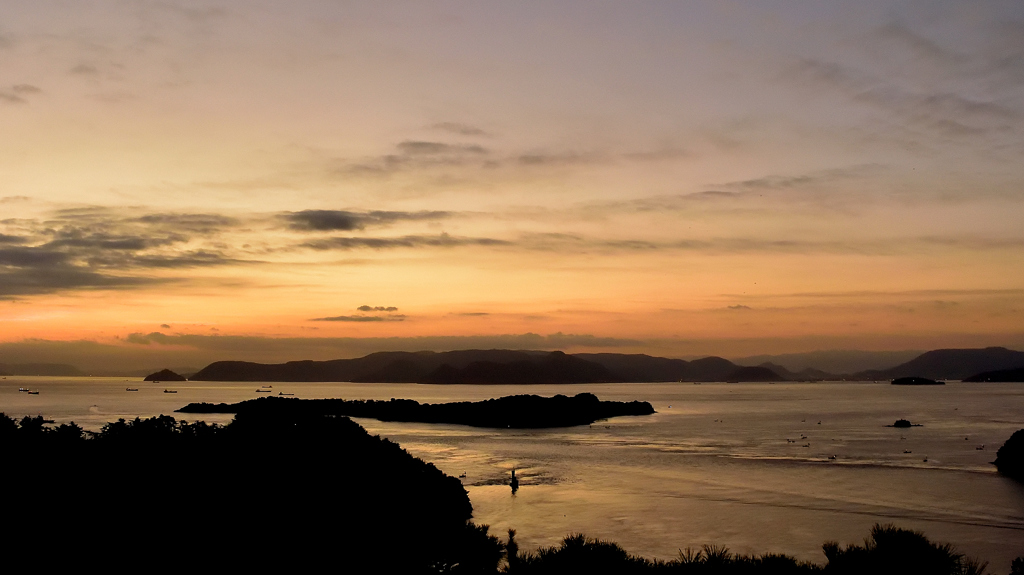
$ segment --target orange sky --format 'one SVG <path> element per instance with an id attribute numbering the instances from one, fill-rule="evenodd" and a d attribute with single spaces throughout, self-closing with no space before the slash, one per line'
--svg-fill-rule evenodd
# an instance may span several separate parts
<path id="1" fill-rule="evenodd" d="M 375 349 L 493 345 L 644 352 L 675 356 L 777 353 L 836 348 L 895 349 L 1024 344 L 1024 12 L 1017 3 L 982 2 L 967 7 L 922 3 L 610 3 L 556 2 L 541 6 L 420 2 L 392 5 L 100 2 L 81 7 L 15 0 L 0 27 L 0 364 L 29 356 L 60 361 L 60 342 L 155 350 L 150 333 L 185 349 L 284 360 L 303 350 L 278 343 L 311 337 L 309 356 L 342 358 Z M 208 344 L 213 337 L 249 338 L 246 349 Z"/>

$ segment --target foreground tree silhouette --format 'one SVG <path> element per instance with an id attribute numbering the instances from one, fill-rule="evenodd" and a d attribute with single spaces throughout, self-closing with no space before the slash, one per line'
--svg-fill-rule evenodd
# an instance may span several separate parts
<path id="1" fill-rule="evenodd" d="M 7 568 L 80 569 L 84 564 L 99 563 L 109 570 L 279 570 L 289 572 L 328 569 L 353 572 L 450 573 L 495 573 L 503 548 L 483 527 L 470 523 L 472 508 L 462 483 L 403 451 L 398 445 L 370 434 L 346 418 L 241 416 L 227 426 L 180 422 L 168 416 L 112 422 L 88 440 L 74 424 L 50 429 L 30 417 L 14 428 L 1 416 L 0 427 L 9 466 L 4 478 L 5 493 L 14 494 L 5 514 L 17 531 L 6 541 L 4 563 Z"/>

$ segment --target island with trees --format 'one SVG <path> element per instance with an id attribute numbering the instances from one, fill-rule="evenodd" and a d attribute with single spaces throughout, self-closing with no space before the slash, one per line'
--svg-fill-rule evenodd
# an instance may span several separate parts
<path id="1" fill-rule="evenodd" d="M 385 421 L 458 424 L 491 428 L 548 428 L 584 425 L 612 417 L 648 415 L 656 413 L 650 403 L 637 401 L 630 402 L 602 401 L 590 393 L 581 393 L 570 397 L 561 394 L 546 398 L 535 395 L 516 395 L 476 402 L 459 402 L 439 404 L 424 404 L 408 399 L 392 399 L 388 401 L 329 399 L 306 399 L 271 397 L 263 397 L 232 404 L 191 403 L 176 411 L 183 413 L 223 413 L 272 415 L 282 413 L 310 416 L 344 416 L 372 418 Z"/>

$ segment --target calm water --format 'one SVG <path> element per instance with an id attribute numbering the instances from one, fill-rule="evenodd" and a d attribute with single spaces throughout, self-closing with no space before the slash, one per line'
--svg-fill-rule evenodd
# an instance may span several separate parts
<path id="1" fill-rule="evenodd" d="M 991 562 L 990 572 L 1007 573 L 1011 558 L 1024 554 L 1024 486 L 996 475 L 992 464 L 996 450 L 1013 432 L 1024 427 L 1024 384 L 951 384 L 941 387 L 915 388 L 868 383 L 766 384 L 617 384 L 554 386 L 427 386 L 411 384 L 273 383 L 273 389 L 306 398 L 387 399 L 392 397 L 431 402 L 482 399 L 520 393 L 547 395 L 592 392 L 602 399 L 651 401 L 658 413 L 652 416 L 617 418 L 590 426 L 553 430 L 486 430 L 454 425 L 398 424 L 359 419 L 371 433 L 383 435 L 454 476 L 464 474 L 478 523 L 489 524 L 496 535 L 513 526 L 524 548 L 555 544 L 572 531 L 619 542 L 632 553 L 671 559 L 680 549 L 715 542 L 742 553 L 782 552 L 823 563 L 822 541 L 861 542 L 874 522 L 883 522 L 921 530 L 934 540 L 953 543 L 962 551 Z M 94 431 L 115 418 L 167 414 L 191 401 L 231 402 L 257 396 L 259 384 L 198 382 L 153 384 L 114 378 L 9 378 L 0 381 L 0 410 L 12 415 L 43 415 L 60 423 L 72 420 Z M 522 487 L 514 497 L 506 485 L 510 469 L 516 468 Z M 909 429 L 885 427 L 901 417 L 923 425 Z M 202 416 L 208 421 L 228 422 L 230 416 Z M 19 386 L 41 391 L 38 396 L 19 393 Z"/>

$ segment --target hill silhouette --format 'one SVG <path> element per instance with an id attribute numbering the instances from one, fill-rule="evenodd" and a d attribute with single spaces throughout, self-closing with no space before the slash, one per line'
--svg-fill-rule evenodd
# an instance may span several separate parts
<path id="1" fill-rule="evenodd" d="M 157 382 L 162 381 L 187 381 L 187 378 L 169 369 L 164 369 L 148 375 L 144 379 L 144 381 L 153 381 Z"/>
<path id="2" fill-rule="evenodd" d="M 330 381 L 413 383 L 586 383 L 684 381 L 725 381 L 741 367 L 718 356 L 689 361 L 636 354 L 565 354 L 559 351 L 551 352 L 500 350 L 460 350 L 445 352 L 379 352 L 359 358 L 322 361 L 305 360 L 274 364 L 234 361 L 215 361 L 189 378 L 195 381 Z"/>
<path id="3" fill-rule="evenodd" d="M 1011 369 L 987 371 L 962 379 L 966 382 L 1024 382 L 1024 366 L 1019 368 Z"/>
<path id="4" fill-rule="evenodd" d="M 889 380 L 904 377 L 923 377 L 931 379 L 960 380 L 985 372 L 1024 367 L 1024 352 L 998 347 L 981 349 L 945 349 L 926 352 L 911 360 L 891 368 L 839 375 L 811 368 L 793 372 L 778 364 L 762 363 L 759 371 L 741 372 L 741 366 L 723 358 L 713 356 L 689 361 L 639 354 L 593 353 L 566 354 L 561 352 L 502 350 L 464 350 L 441 352 L 378 352 L 360 358 L 323 361 L 306 360 L 275 364 L 235 361 L 217 361 L 198 371 L 189 379 L 200 381 L 345 381 L 371 383 L 458 383 L 491 384 L 649 382 L 752 381 Z"/>
<path id="5" fill-rule="evenodd" d="M 933 379 L 947 379 L 960 380 L 987 371 L 1011 369 L 1024 366 L 1024 352 L 1016 351 L 1001 347 L 990 347 L 982 349 L 941 349 L 927 352 L 910 361 L 885 370 L 874 370 L 854 374 L 857 378 L 869 380 L 884 380 L 905 377 L 923 377 Z"/>

